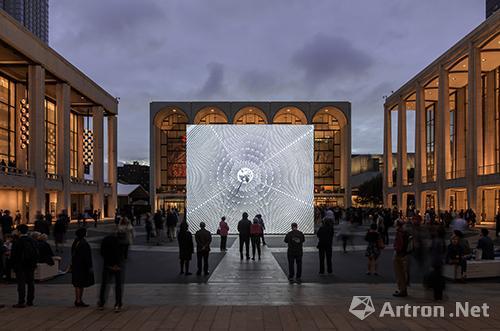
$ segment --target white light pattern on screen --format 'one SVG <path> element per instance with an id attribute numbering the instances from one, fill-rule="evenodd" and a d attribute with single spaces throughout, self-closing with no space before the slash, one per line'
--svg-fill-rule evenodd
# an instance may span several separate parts
<path id="1" fill-rule="evenodd" d="M 232 234 L 237 232 L 237 224 L 243 212 L 247 212 L 251 221 L 256 214 L 261 214 L 265 222 L 267 233 L 285 233 L 289 231 L 291 222 L 297 222 L 300 230 L 307 233 L 313 233 L 314 165 L 313 159 L 314 145 L 314 127 L 309 125 L 187 125 L 187 220 L 192 230 L 199 228 L 199 222 L 205 222 L 209 231 L 215 233 L 221 216 L 226 216 Z"/>

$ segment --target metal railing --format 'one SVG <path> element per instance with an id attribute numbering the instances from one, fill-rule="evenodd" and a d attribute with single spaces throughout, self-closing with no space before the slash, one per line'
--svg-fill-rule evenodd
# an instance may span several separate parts
<path id="1" fill-rule="evenodd" d="M 488 175 L 498 173 L 500 172 L 500 163 L 496 163 L 496 164 L 485 165 L 478 167 L 478 174 L 481 175 Z"/>
<path id="2" fill-rule="evenodd" d="M 46 178 L 50 180 L 54 180 L 56 181 L 61 179 L 61 176 L 56 174 L 48 173 L 46 173 Z"/>
<path id="3" fill-rule="evenodd" d="M 35 176 L 33 172 L 29 170 L 21 169 L 14 167 L 4 166 L 0 166 L 0 175 L 9 175 L 16 176 L 31 177 Z"/>
<path id="4" fill-rule="evenodd" d="M 93 180 L 81 178 L 73 177 L 70 178 L 71 182 L 77 184 L 92 185 L 96 185 L 97 183 Z"/>
<path id="5" fill-rule="evenodd" d="M 457 170 L 451 171 L 446 173 L 446 179 L 453 179 L 462 178 L 466 176 L 466 173 L 465 169 L 459 169 L 461 170 Z"/>
<path id="6" fill-rule="evenodd" d="M 423 176 L 422 178 L 422 182 L 424 183 L 435 182 L 436 180 L 436 175 L 426 175 L 428 176 Z"/>

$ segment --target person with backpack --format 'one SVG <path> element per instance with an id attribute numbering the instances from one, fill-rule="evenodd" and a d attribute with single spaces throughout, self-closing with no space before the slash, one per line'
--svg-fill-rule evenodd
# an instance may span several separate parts
<path id="1" fill-rule="evenodd" d="M 292 231 L 288 232 L 285 237 L 284 242 L 288 244 L 287 254 L 288 260 L 289 276 L 288 278 L 290 282 L 293 282 L 294 276 L 297 283 L 301 284 L 302 265 L 303 245 L 305 238 L 302 232 L 298 230 L 298 226 L 296 222 L 291 224 Z M 296 274 L 295 272 L 295 263 L 297 268 Z"/>
<path id="2" fill-rule="evenodd" d="M 26 224 L 22 224 L 17 227 L 19 234 L 19 238 L 13 242 L 11 253 L 11 260 L 16 277 L 18 296 L 18 303 L 12 306 L 15 308 L 23 308 L 27 306 L 33 306 L 35 290 L 34 285 L 34 272 L 37 265 L 38 253 L 37 243 L 32 238 L 28 236 L 28 227 Z M 27 296 L 26 293 L 26 286 L 27 288 Z"/>
<path id="3" fill-rule="evenodd" d="M 408 256 L 409 237 L 408 233 L 404 229 L 404 223 L 400 218 L 396 222 L 396 234 L 394 242 L 394 253 L 393 264 L 398 290 L 392 296 L 399 297 L 407 297 L 408 273 Z"/>

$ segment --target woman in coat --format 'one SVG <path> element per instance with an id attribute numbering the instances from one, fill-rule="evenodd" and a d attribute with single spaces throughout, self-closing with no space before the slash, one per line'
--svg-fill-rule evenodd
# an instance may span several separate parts
<path id="1" fill-rule="evenodd" d="M 90 245 L 88 243 L 85 239 L 86 233 L 87 233 L 86 228 L 80 228 L 75 232 L 76 236 L 71 248 L 72 258 L 71 270 L 72 268 L 72 283 L 75 288 L 75 301 L 74 303 L 76 307 L 88 307 L 89 305 L 83 302 L 82 299 L 84 288 L 92 286 L 94 283 L 94 277 L 92 265 L 92 258 Z"/>
<path id="2" fill-rule="evenodd" d="M 184 274 L 187 276 L 193 274 L 189 272 L 189 266 L 192 255 L 194 251 L 194 248 L 192 234 L 188 230 L 188 226 L 187 222 L 182 222 L 180 225 L 180 229 L 177 237 L 179 248 L 180 269 L 180 274 Z"/>
<path id="3" fill-rule="evenodd" d="M 220 246 L 220 250 L 223 251 L 227 251 L 227 246 L 226 248 L 227 242 L 227 238 L 229 230 L 229 227 L 226 221 L 226 217 L 224 216 L 222 216 L 219 225 L 218 232 L 221 238 Z"/>

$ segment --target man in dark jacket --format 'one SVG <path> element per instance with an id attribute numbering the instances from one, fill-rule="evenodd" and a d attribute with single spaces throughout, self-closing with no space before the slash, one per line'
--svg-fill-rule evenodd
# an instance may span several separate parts
<path id="1" fill-rule="evenodd" d="M 10 217 L 10 212 L 9 210 L 5 210 L 4 215 L 3 214 L 0 218 L 0 223 L 1 229 L 3 236 L 4 239 L 7 234 L 11 234 L 12 233 L 13 225 L 13 220 L 11 216 Z"/>
<path id="2" fill-rule="evenodd" d="M 288 244 L 288 248 L 287 252 L 289 271 L 289 280 L 291 283 L 296 275 L 296 282 L 301 284 L 302 263 L 303 249 L 303 245 L 305 238 L 302 232 L 298 230 L 298 226 L 297 223 L 291 223 L 292 231 L 288 232 L 284 240 L 284 242 Z M 295 275 L 295 263 L 297 266 L 297 271 Z"/>
<path id="3" fill-rule="evenodd" d="M 121 311 L 122 303 L 125 259 L 127 246 L 123 244 L 126 235 L 123 231 L 118 233 L 106 236 L 101 243 L 101 255 L 103 258 L 103 269 L 101 286 L 100 291 L 100 298 L 97 306 L 101 309 L 104 307 L 107 297 L 107 287 L 111 277 L 115 277 L 115 312 Z"/>
<path id="4" fill-rule="evenodd" d="M 201 275 L 202 269 L 202 263 L 205 276 L 209 274 L 208 259 L 210 250 L 210 246 L 212 239 L 211 235 L 209 231 L 205 229 L 205 223 L 201 221 L 200 226 L 200 230 L 196 231 L 195 238 L 197 246 L 197 275 Z"/>
<path id="5" fill-rule="evenodd" d="M 34 225 L 34 231 L 37 232 L 45 234 L 46 234 L 48 237 L 50 233 L 50 229 L 49 225 L 40 211 L 38 211 L 35 220 L 36 218 Z"/>
<path id="6" fill-rule="evenodd" d="M 333 223 L 325 219 L 322 224 L 317 233 L 318 241 L 317 249 L 319 249 L 320 269 L 319 273 L 324 275 L 325 269 L 325 257 L 327 264 L 327 271 L 330 275 L 332 272 L 332 249 L 334 233 Z"/>
<path id="7" fill-rule="evenodd" d="M 408 233 L 404 229 L 404 222 L 400 220 L 397 220 L 396 225 L 396 234 L 394 242 L 394 253 L 393 264 L 398 290 L 392 295 L 398 297 L 407 297 L 408 273 L 408 246 L 410 238 Z"/>
<path id="8" fill-rule="evenodd" d="M 17 227 L 20 234 L 20 238 L 13 242 L 11 253 L 11 260 L 16 276 L 18 296 L 18 303 L 13 306 L 15 308 L 23 308 L 26 306 L 33 306 L 34 294 L 34 272 L 37 264 L 38 254 L 37 243 L 32 238 L 27 235 L 28 231 L 27 225 L 22 224 Z M 26 297 L 26 286 L 28 291 Z"/>
<path id="9" fill-rule="evenodd" d="M 250 238 L 250 229 L 252 224 L 250 220 L 248 219 L 248 215 L 245 211 L 242 215 L 242 220 L 239 221 L 238 226 L 237 228 L 239 233 L 239 237 L 240 259 L 243 260 L 243 245 L 245 245 L 246 253 L 246 259 L 249 260 L 250 258 L 249 250 Z"/>

